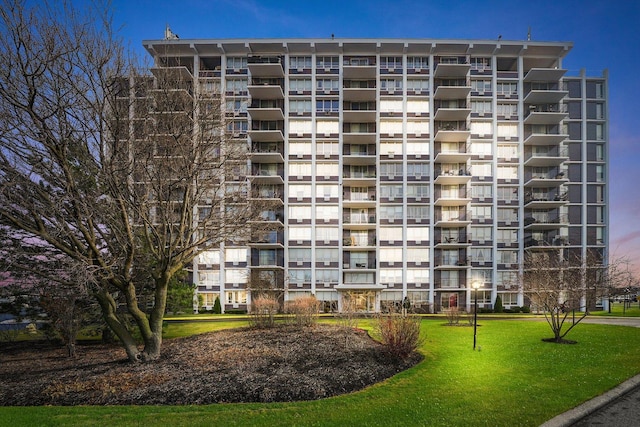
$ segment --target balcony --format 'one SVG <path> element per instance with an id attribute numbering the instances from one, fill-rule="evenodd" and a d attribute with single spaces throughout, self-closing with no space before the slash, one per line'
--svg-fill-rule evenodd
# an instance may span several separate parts
<path id="1" fill-rule="evenodd" d="M 252 168 L 251 177 L 252 183 L 261 184 L 284 184 L 284 169 L 280 167 L 275 168 L 273 167 L 263 167 L 262 164 L 254 164 Z"/>
<path id="2" fill-rule="evenodd" d="M 470 144 L 466 142 L 456 142 L 458 143 L 436 144 L 435 149 L 435 163 L 466 163 L 471 157 L 471 153 L 469 152 Z"/>
<path id="3" fill-rule="evenodd" d="M 466 269 L 470 267 L 469 259 L 465 257 L 456 257 L 436 256 L 434 261 L 435 265 L 435 269 L 440 270 L 462 269 Z"/>
<path id="4" fill-rule="evenodd" d="M 465 184 L 471 181 L 472 177 L 470 171 L 466 169 L 466 164 L 462 164 L 458 165 L 452 165 L 456 168 L 448 169 L 440 169 L 435 171 L 435 178 L 434 183 L 437 185 L 456 185 Z"/>
<path id="5" fill-rule="evenodd" d="M 434 197 L 434 206 L 460 206 L 465 205 L 471 202 L 472 200 L 469 193 L 469 191 L 466 187 L 460 189 L 456 191 L 440 191 L 437 187 Z"/>
<path id="6" fill-rule="evenodd" d="M 283 57 L 279 56 L 262 56 L 252 55 L 247 58 L 247 66 L 251 73 L 252 77 L 273 77 L 284 78 Z"/>
<path id="7" fill-rule="evenodd" d="M 365 247 L 376 247 L 376 237 L 359 238 L 355 236 L 349 236 L 343 239 L 343 247 L 346 249 L 359 249 Z"/>
<path id="8" fill-rule="evenodd" d="M 366 213 L 360 214 L 352 213 L 343 215 L 343 224 L 345 228 L 354 229 L 368 229 L 375 228 L 376 224 L 376 217 L 375 213 Z"/>
<path id="9" fill-rule="evenodd" d="M 283 88 L 284 80 L 280 79 L 268 79 L 252 78 L 251 84 L 247 88 L 251 97 L 255 100 L 280 100 L 284 99 L 284 95 Z"/>
<path id="10" fill-rule="evenodd" d="M 377 71 L 376 56 L 343 56 L 343 75 L 345 79 L 372 79 L 376 77 Z"/>
<path id="11" fill-rule="evenodd" d="M 524 167 L 557 167 L 569 159 L 568 154 L 568 150 L 566 147 L 550 146 L 548 150 L 527 151 L 525 155 Z"/>
<path id="12" fill-rule="evenodd" d="M 564 172 L 555 170 L 547 172 L 535 173 L 525 171 L 525 187 L 536 188 L 542 188 L 557 187 L 570 181 L 566 177 Z"/>
<path id="13" fill-rule="evenodd" d="M 463 56 L 459 57 L 443 57 L 437 58 L 437 64 L 435 65 L 434 76 L 436 78 L 443 78 L 447 77 L 452 78 L 458 78 L 467 76 L 471 68 L 467 58 Z"/>
<path id="14" fill-rule="evenodd" d="M 559 124 L 563 119 L 567 117 L 567 106 L 558 104 L 543 104 L 541 105 L 529 105 L 527 110 L 525 112 L 525 117 L 524 124 L 529 125 L 548 125 Z"/>
<path id="15" fill-rule="evenodd" d="M 524 247 L 528 249 L 537 249 L 541 250 L 548 249 L 556 249 L 559 247 L 565 246 L 569 243 L 568 238 L 569 237 L 557 235 L 551 237 L 547 236 L 540 238 L 534 238 L 531 236 L 525 236 L 524 243 Z"/>
<path id="16" fill-rule="evenodd" d="M 460 212 L 443 212 L 435 211 L 435 227 L 455 227 L 457 228 L 471 224 L 471 215 L 470 211 Z"/>
<path id="17" fill-rule="evenodd" d="M 524 219 L 524 226 L 525 230 L 534 230 L 557 229 L 564 227 L 568 225 L 568 219 L 567 215 L 559 215 L 551 212 L 545 215 L 537 214 L 533 216 L 526 216 Z"/>
<path id="18" fill-rule="evenodd" d="M 251 161 L 258 163 L 283 163 L 284 159 L 282 153 L 284 149 L 283 144 L 275 143 L 260 143 L 253 142 L 251 149 Z"/>
<path id="19" fill-rule="evenodd" d="M 524 202 L 526 209 L 554 209 L 567 204 L 567 193 L 550 192 L 548 193 L 538 193 L 526 192 Z"/>
<path id="20" fill-rule="evenodd" d="M 465 141 L 470 137 L 470 132 L 465 121 L 454 121 L 450 122 L 436 122 L 436 127 L 435 142 L 456 142 Z"/>

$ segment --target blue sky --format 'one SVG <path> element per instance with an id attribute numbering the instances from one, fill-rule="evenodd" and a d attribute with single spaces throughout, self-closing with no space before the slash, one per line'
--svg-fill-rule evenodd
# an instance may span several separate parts
<path id="1" fill-rule="evenodd" d="M 497 39 L 500 34 L 504 40 L 525 40 L 530 26 L 533 41 L 571 41 L 575 45 L 563 63 L 569 74 L 576 75 L 583 67 L 591 76 L 600 76 L 605 68 L 609 70 L 610 156 L 610 243 L 613 256 L 624 256 L 634 260 L 640 273 L 640 134 L 633 128 L 640 115 L 640 79 L 636 77 L 640 68 L 640 34 L 637 26 L 640 21 L 640 2 L 633 0 L 597 1 L 593 0 L 483 1 L 431 1 L 399 0 L 395 1 L 303 0 L 294 1 L 222 0 L 112 0 L 116 26 L 122 26 L 120 34 L 142 54 L 141 40 L 162 38 L 166 24 L 183 39 L 204 38 L 328 38 L 333 34 L 338 38 L 394 38 Z"/>

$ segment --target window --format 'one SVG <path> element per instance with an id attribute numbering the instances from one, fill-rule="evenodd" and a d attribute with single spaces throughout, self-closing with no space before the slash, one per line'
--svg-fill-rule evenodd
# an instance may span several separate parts
<path id="1" fill-rule="evenodd" d="M 380 249 L 380 261 L 390 263 L 402 263 L 403 259 L 403 253 L 402 248 L 392 248 L 384 247 Z"/>
<path id="2" fill-rule="evenodd" d="M 288 145 L 289 153 L 291 155 L 311 155 L 312 151 L 312 146 L 311 141 L 304 141 L 297 140 L 293 141 L 290 141 Z"/>
<path id="3" fill-rule="evenodd" d="M 380 269 L 380 282 L 387 284 L 391 283 L 396 284 L 402 284 L 402 269 Z"/>
<path id="4" fill-rule="evenodd" d="M 518 179 L 518 167 L 516 166 L 505 166 L 499 165 L 497 168 L 497 178 L 500 179 Z"/>
<path id="5" fill-rule="evenodd" d="M 247 112 L 247 108 L 248 102 L 246 99 L 227 99 L 225 106 L 227 112 Z"/>
<path id="6" fill-rule="evenodd" d="M 311 228 L 307 227 L 288 227 L 289 235 L 289 241 L 307 241 L 311 240 Z"/>
<path id="7" fill-rule="evenodd" d="M 339 56 L 316 56 L 316 67 L 319 69 L 334 69 L 339 68 Z"/>
<path id="8" fill-rule="evenodd" d="M 312 195 L 312 189 L 310 184 L 290 184 L 288 187 L 288 198 L 310 198 Z"/>
<path id="9" fill-rule="evenodd" d="M 199 284 L 203 286 L 211 286 L 220 284 L 220 271 L 216 270 L 217 271 L 208 271 L 200 270 L 198 273 Z"/>
<path id="10" fill-rule="evenodd" d="M 391 154 L 392 155 L 402 155 L 403 149 L 402 142 L 398 141 L 399 142 L 393 141 L 382 141 L 380 144 L 380 154 L 387 155 Z"/>
<path id="11" fill-rule="evenodd" d="M 471 188 L 472 196 L 475 198 L 491 198 L 492 196 L 492 189 L 493 189 L 492 185 L 483 184 L 481 185 L 473 185 Z"/>
<path id="12" fill-rule="evenodd" d="M 290 68 L 293 69 L 306 69 L 304 68 L 310 69 L 311 67 L 311 57 L 309 56 L 291 56 L 290 59 Z"/>
<path id="13" fill-rule="evenodd" d="M 476 141 L 472 142 L 470 147 L 470 151 L 472 154 L 483 155 L 491 155 L 492 153 L 492 143 L 490 142 Z"/>
<path id="14" fill-rule="evenodd" d="M 517 209 L 507 208 L 498 208 L 497 211 L 497 217 L 498 221 L 507 222 L 513 222 L 518 221 L 518 213 Z"/>
<path id="15" fill-rule="evenodd" d="M 471 269 L 470 274 L 470 283 L 479 282 L 485 284 L 492 283 L 492 270 L 488 269 L 479 269 Z"/>
<path id="16" fill-rule="evenodd" d="M 491 101 L 472 101 L 471 104 L 471 111 L 472 113 L 483 114 L 490 114 L 492 111 L 492 105 Z"/>
<path id="17" fill-rule="evenodd" d="M 408 57 L 407 58 L 407 68 L 412 69 L 429 69 L 429 57 L 427 56 L 410 56 Z"/>
<path id="18" fill-rule="evenodd" d="M 228 78 L 225 83 L 225 91 L 230 92 L 238 93 L 247 91 L 248 84 L 248 80 L 245 78 Z"/>
<path id="19" fill-rule="evenodd" d="M 428 198 L 429 196 L 429 186 L 427 185 L 413 185 L 413 184 L 407 186 L 407 196 L 413 198 Z"/>
<path id="20" fill-rule="evenodd" d="M 323 134 L 327 135 L 332 134 L 339 134 L 339 122 L 336 120 L 318 120 L 316 126 L 316 130 L 317 134 Z"/>
<path id="21" fill-rule="evenodd" d="M 311 249 L 305 248 L 289 248 L 289 262 L 301 263 L 308 262 L 312 261 L 311 253 Z"/>
<path id="22" fill-rule="evenodd" d="M 429 90 L 429 80 L 427 79 L 407 79 L 407 90 L 410 91 L 425 91 L 425 92 Z"/>
<path id="23" fill-rule="evenodd" d="M 518 253 L 517 251 L 505 250 L 499 250 L 498 253 L 498 262 L 502 264 L 517 264 L 518 262 Z"/>
<path id="24" fill-rule="evenodd" d="M 316 177 L 334 177 L 339 175 L 339 164 L 332 162 L 318 162 L 316 165 Z"/>
<path id="25" fill-rule="evenodd" d="M 406 251 L 407 257 L 407 261 L 415 263 L 429 263 L 429 248 L 421 247 L 409 247 Z"/>
<path id="26" fill-rule="evenodd" d="M 339 269 L 316 269 L 316 283 L 337 283 L 339 280 Z"/>
<path id="27" fill-rule="evenodd" d="M 246 283 L 247 273 L 246 269 L 225 269 L 225 283 L 234 283 L 238 284 L 242 283 Z"/>
<path id="28" fill-rule="evenodd" d="M 380 79 L 380 89 L 383 91 L 397 91 L 402 90 L 403 85 L 402 84 L 402 79 L 396 79 L 392 78 L 388 79 L 384 78 Z"/>
<path id="29" fill-rule="evenodd" d="M 380 241 L 403 241 L 402 235 L 403 237 L 402 227 L 380 227 Z"/>
<path id="30" fill-rule="evenodd" d="M 379 110 L 380 108 L 380 112 L 395 112 L 402 113 L 403 109 L 403 104 L 401 100 L 381 100 Z"/>
<path id="31" fill-rule="evenodd" d="M 289 90 L 292 91 L 298 91 L 302 92 L 307 91 L 311 91 L 312 87 L 312 83 L 311 79 L 306 78 L 308 79 L 291 78 L 289 81 Z"/>
<path id="32" fill-rule="evenodd" d="M 518 273 L 515 271 L 498 271 L 497 274 L 496 281 L 498 285 L 508 285 L 506 286 L 514 285 L 514 286 L 518 284 Z"/>
<path id="33" fill-rule="evenodd" d="M 518 134 L 518 124 L 498 123 L 497 128 L 497 137 L 513 138 L 517 138 Z"/>
<path id="34" fill-rule="evenodd" d="M 429 283 L 429 269 L 413 269 L 409 268 L 407 271 L 407 283 L 416 283 L 425 284 Z"/>
<path id="35" fill-rule="evenodd" d="M 497 106 L 497 110 L 496 112 L 498 116 L 513 117 L 517 117 L 518 113 L 517 104 L 507 103 L 509 104 L 502 103 L 498 103 Z"/>
<path id="36" fill-rule="evenodd" d="M 596 182 L 604 182 L 605 180 L 605 170 L 604 165 L 596 165 Z"/>
<path id="37" fill-rule="evenodd" d="M 395 177 L 396 176 L 403 176 L 403 163 L 380 163 L 380 172 L 381 176 Z"/>
<path id="38" fill-rule="evenodd" d="M 487 57 L 472 57 L 470 60 L 471 69 L 474 70 L 478 70 L 482 71 L 485 70 L 490 70 L 491 68 L 491 58 Z"/>
<path id="39" fill-rule="evenodd" d="M 429 218 L 429 207 L 422 205 L 407 205 L 407 218 L 410 220 L 417 220 L 426 222 Z"/>
<path id="40" fill-rule="evenodd" d="M 242 263 L 247 262 L 247 248 L 230 248 L 225 251 L 225 262 Z"/>
<path id="41" fill-rule="evenodd" d="M 407 142 L 407 154 L 412 155 L 429 155 L 429 141 L 415 141 L 413 142 Z"/>
<path id="42" fill-rule="evenodd" d="M 316 241 L 335 241 L 339 240 L 340 236 L 340 230 L 336 227 L 316 227 Z"/>
<path id="43" fill-rule="evenodd" d="M 294 284 L 311 283 L 311 270 L 305 269 L 289 269 L 289 279 L 290 283 Z"/>
<path id="44" fill-rule="evenodd" d="M 517 230 L 507 229 L 499 229 L 497 232 L 497 242 L 501 244 L 510 244 L 517 243 L 518 234 Z"/>
<path id="45" fill-rule="evenodd" d="M 290 162 L 288 166 L 289 166 L 288 175 L 291 176 L 310 176 L 312 170 L 311 163 L 305 162 Z"/>
<path id="46" fill-rule="evenodd" d="M 489 79 L 483 79 L 481 80 L 473 80 L 471 81 L 471 85 L 472 91 L 477 92 L 491 92 L 491 80 Z"/>
<path id="47" fill-rule="evenodd" d="M 503 305 L 508 306 L 514 305 L 518 305 L 518 294 L 516 293 L 500 293 L 501 298 Z"/>
<path id="48" fill-rule="evenodd" d="M 382 120 L 380 123 L 380 133 L 383 134 L 396 135 L 394 134 L 402 135 L 403 130 L 402 129 L 402 121 L 397 121 Z"/>
<path id="49" fill-rule="evenodd" d="M 429 241 L 429 227 L 407 227 L 407 241 L 425 242 Z"/>
<path id="50" fill-rule="evenodd" d="M 402 69 L 402 57 L 396 56 L 391 57 L 381 56 L 380 59 L 380 68 L 383 69 Z"/>
<path id="51" fill-rule="evenodd" d="M 472 122 L 470 125 L 470 133 L 476 135 L 489 135 L 493 134 L 493 127 L 492 122 L 482 121 L 480 122 Z"/>
<path id="52" fill-rule="evenodd" d="M 220 251 L 216 250 L 212 250 L 208 251 L 205 251 L 200 254 L 198 263 L 201 264 L 220 264 Z"/>
<path id="53" fill-rule="evenodd" d="M 423 100 L 413 100 L 411 99 L 407 101 L 407 112 L 410 113 L 416 114 L 429 113 L 429 101 Z"/>
<path id="54" fill-rule="evenodd" d="M 301 100 L 291 99 L 289 102 L 289 111 L 293 113 L 304 113 L 311 112 L 311 100 Z"/>
<path id="55" fill-rule="evenodd" d="M 247 68 L 247 57 L 232 57 L 228 56 L 227 58 L 226 67 L 228 69 L 243 69 Z"/>
<path id="56" fill-rule="evenodd" d="M 310 134 L 312 131 L 312 120 L 289 120 L 289 134 Z"/>
<path id="57" fill-rule="evenodd" d="M 429 175 L 429 163 L 407 163 L 407 176 L 419 178 L 425 176 Z"/>
<path id="58" fill-rule="evenodd" d="M 473 240 L 482 241 L 491 241 L 492 239 L 492 228 L 490 227 L 472 227 L 471 233 L 472 233 Z"/>
<path id="59" fill-rule="evenodd" d="M 484 177 L 488 177 L 492 176 L 492 167 L 491 163 L 485 162 L 481 163 L 472 163 L 471 166 L 471 174 L 474 176 Z"/>
<path id="60" fill-rule="evenodd" d="M 498 200 L 505 201 L 512 201 L 518 200 L 518 196 L 519 192 L 517 187 L 498 187 L 497 192 L 497 196 Z"/>
<path id="61" fill-rule="evenodd" d="M 316 257 L 315 255 L 316 262 L 327 263 L 335 263 L 339 262 L 339 253 L 338 249 L 321 248 L 317 248 L 316 251 Z"/>
<path id="62" fill-rule="evenodd" d="M 422 121 L 409 120 L 407 123 L 407 134 L 425 135 L 429 135 L 429 121 Z"/>
<path id="63" fill-rule="evenodd" d="M 337 185 L 325 184 L 317 184 L 316 187 L 316 197 L 330 197 L 334 198 L 339 196 L 339 189 Z"/>
<path id="64" fill-rule="evenodd" d="M 289 218 L 296 220 L 300 220 L 311 219 L 311 205 L 290 205 L 288 208 Z"/>
<path id="65" fill-rule="evenodd" d="M 492 262 L 492 254 L 490 248 L 470 248 L 469 253 L 470 257 L 473 262 Z"/>
<path id="66" fill-rule="evenodd" d="M 400 185 L 380 185 L 380 196 L 383 198 L 397 198 L 401 200 L 403 196 L 403 187 L 400 183 Z"/>
<path id="67" fill-rule="evenodd" d="M 403 206 L 399 205 L 381 205 L 379 211 L 380 219 L 384 220 L 397 221 L 402 221 L 403 217 Z"/>
<path id="68" fill-rule="evenodd" d="M 352 272 L 344 274 L 344 279 L 345 283 L 374 283 L 374 273 L 355 273 Z"/>
<path id="69" fill-rule="evenodd" d="M 511 159 L 519 157 L 518 145 L 514 144 L 499 144 L 497 148 L 497 154 L 498 158 L 505 159 Z"/>
<path id="70" fill-rule="evenodd" d="M 337 79 L 326 79 L 318 78 L 316 81 L 316 86 L 318 91 L 335 91 L 339 90 L 339 80 Z"/>
<path id="71" fill-rule="evenodd" d="M 329 205 L 324 204 L 316 206 L 316 219 L 321 220 L 337 220 L 339 217 L 339 209 L 337 205 Z"/>
<path id="72" fill-rule="evenodd" d="M 330 141 L 316 141 L 316 153 L 318 156 L 331 155 L 339 155 L 339 147 L 338 142 Z"/>
<path id="73" fill-rule="evenodd" d="M 246 304 L 247 302 L 247 298 L 246 291 L 226 291 L 225 293 L 227 297 L 227 304 Z"/>
<path id="74" fill-rule="evenodd" d="M 497 82 L 496 94 L 501 95 L 516 95 L 517 93 L 517 83 L 513 82 Z"/>
<path id="75" fill-rule="evenodd" d="M 317 99 L 316 102 L 316 112 L 339 112 L 339 101 L 336 99 Z"/>
<path id="76" fill-rule="evenodd" d="M 471 213 L 472 219 L 492 219 L 491 206 L 471 206 L 470 211 L 471 209 Z"/>

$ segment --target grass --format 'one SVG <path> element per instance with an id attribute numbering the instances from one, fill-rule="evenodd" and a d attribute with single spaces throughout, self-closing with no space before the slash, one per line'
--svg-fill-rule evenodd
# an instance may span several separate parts
<path id="1" fill-rule="evenodd" d="M 624 309 L 622 302 L 616 302 L 612 304 L 611 310 L 611 314 L 607 311 L 600 311 L 590 312 L 590 315 L 598 316 L 617 317 L 640 317 L 640 302 L 634 302 L 632 303 Z"/>
<path id="2" fill-rule="evenodd" d="M 0 408 L 0 425 L 61 425 L 84 426 L 97 425 L 150 426 L 206 426 L 213 425 L 240 426 L 289 425 L 384 426 L 417 425 L 452 426 L 462 425 L 515 426 L 535 426 L 609 389 L 640 372 L 636 346 L 629 345 L 640 341 L 640 328 L 582 324 L 570 333 L 570 338 L 578 341 L 577 345 L 560 345 L 541 342 L 541 338 L 549 337 L 552 333 L 545 321 L 481 320 L 478 329 L 478 341 L 481 351 L 472 351 L 473 329 L 469 327 L 444 327 L 444 319 L 422 321 L 422 329 L 426 339 L 421 350 L 426 357 L 419 365 L 388 380 L 360 392 L 318 401 L 269 404 L 223 404 L 200 406 L 60 407 Z M 169 324 L 167 334 L 175 335 L 194 330 L 200 332 L 226 327 L 216 322 L 203 322 L 194 326 Z M 373 329 L 372 320 L 361 320 L 358 327 Z M 241 326 L 236 322 L 230 322 L 232 327 Z"/>

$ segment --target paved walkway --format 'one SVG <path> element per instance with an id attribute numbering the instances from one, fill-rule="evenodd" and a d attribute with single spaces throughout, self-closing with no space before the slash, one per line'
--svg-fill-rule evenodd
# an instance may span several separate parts
<path id="1" fill-rule="evenodd" d="M 541 427 L 593 427 L 597 426 L 634 427 L 640 426 L 640 374 L 603 394 L 544 423 Z M 582 321 L 586 323 L 606 324 L 636 327 L 640 328 L 640 317 L 630 318 L 588 317 Z"/>

